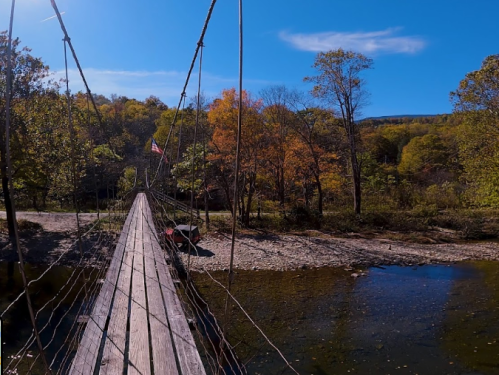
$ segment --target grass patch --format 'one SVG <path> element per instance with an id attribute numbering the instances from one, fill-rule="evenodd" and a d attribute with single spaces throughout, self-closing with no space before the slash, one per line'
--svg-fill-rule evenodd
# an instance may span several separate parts
<path id="1" fill-rule="evenodd" d="M 366 211 L 357 216 L 352 210 L 343 210 L 332 212 L 328 212 L 323 215 L 302 208 L 291 211 L 285 216 L 281 214 L 263 214 L 259 220 L 253 216 L 250 221 L 249 229 L 279 233 L 294 233 L 299 234 L 306 231 L 315 230 L 341 235 L 349 236 L 357 234 L 369 237 L 382 237 L 411 242 L 425 243 L 452 242 L 459 240 L 477 240 L 495 238 L 499 238 L 499 212 L 492 210 L 455 210 L 439 211 L 435 206 L 418 206 L 411 210 L 390 210 Z M 230 234 L 232 217 L 228 216 L 219 216 L 213 215 L 211 218 L 212 230 Z"/>

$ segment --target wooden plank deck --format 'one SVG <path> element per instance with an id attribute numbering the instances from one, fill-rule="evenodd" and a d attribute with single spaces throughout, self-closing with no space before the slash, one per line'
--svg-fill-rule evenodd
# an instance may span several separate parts
<path id="1" fill-rule="evenodd" d="M 205 371 L 171 277 L 164 253 L 157 240 L 151 213 L 145 194 L 139 192 L 127 218 L 107 274 L 106 279 L 98 297 L 71 367 L 70 374 L 92 375 L 96 373 L 103 374 L 184 375 L 204 375 Z"/>

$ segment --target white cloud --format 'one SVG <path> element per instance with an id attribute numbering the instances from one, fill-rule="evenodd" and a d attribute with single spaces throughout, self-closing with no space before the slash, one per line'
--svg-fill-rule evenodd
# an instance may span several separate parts
<path id="1" fill-rule="evenodd" d="M 294 47 L 301 50 L 315 52 L 323 52 L 340 48 L 368 54 L 379 53 L 413 53 L 417 52 L 425 47 L 426 43 L 423 39 L 413 36 L 394 36 L 399 29 L 390 28 L 382 31 L 366 32 L 333 32 L 311 33 L 307 34 L 303 33 L 297 33 L 295 34 L 284 31 L 279 33 L 279 37 L 283 40 L 289 43 Z"/>

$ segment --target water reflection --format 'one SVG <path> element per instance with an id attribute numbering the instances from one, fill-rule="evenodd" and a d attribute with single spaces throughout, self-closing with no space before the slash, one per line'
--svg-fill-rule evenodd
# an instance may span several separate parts
<path id="1" fill-rule="evenodd" d="M 370 269 L 366 276 L 355 278 L 347 271 L 335 269 L 308 270 L 288 272 L 259 271 L 255 272 L 238 272 L 233 292 L 249 313 L 301 374 L 342 374 L 350 372 L 364 374 L 499 374 L 499 263 L 479 262 L 448 266 L 392 267 Z M 231 313 L 230 339 L 242 361 L 249 361 L 248 374 L 291 374 L 282 361 L 233 305 Z M 194 280 L 219 319 L 223 316 L 223 294 L 204 274 L 197 274 Z M 226 282 L 226 273 L 214 273 L 215 277 Z"/>

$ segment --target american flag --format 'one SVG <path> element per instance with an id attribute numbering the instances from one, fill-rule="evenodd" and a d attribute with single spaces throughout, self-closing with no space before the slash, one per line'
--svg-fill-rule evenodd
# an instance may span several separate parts
<path id="1" fill-rule="evenodd" d="M 157 144 L 154 138 L 152 138 L 151 147 L 151 151 L 155 153 L 157 153 L 163 155 L 163 160 L 164 158 L 165 162 L 169 162 L 168 161 L 165 154 L 164 156 L 163 150 L 157 145 Z"/>

